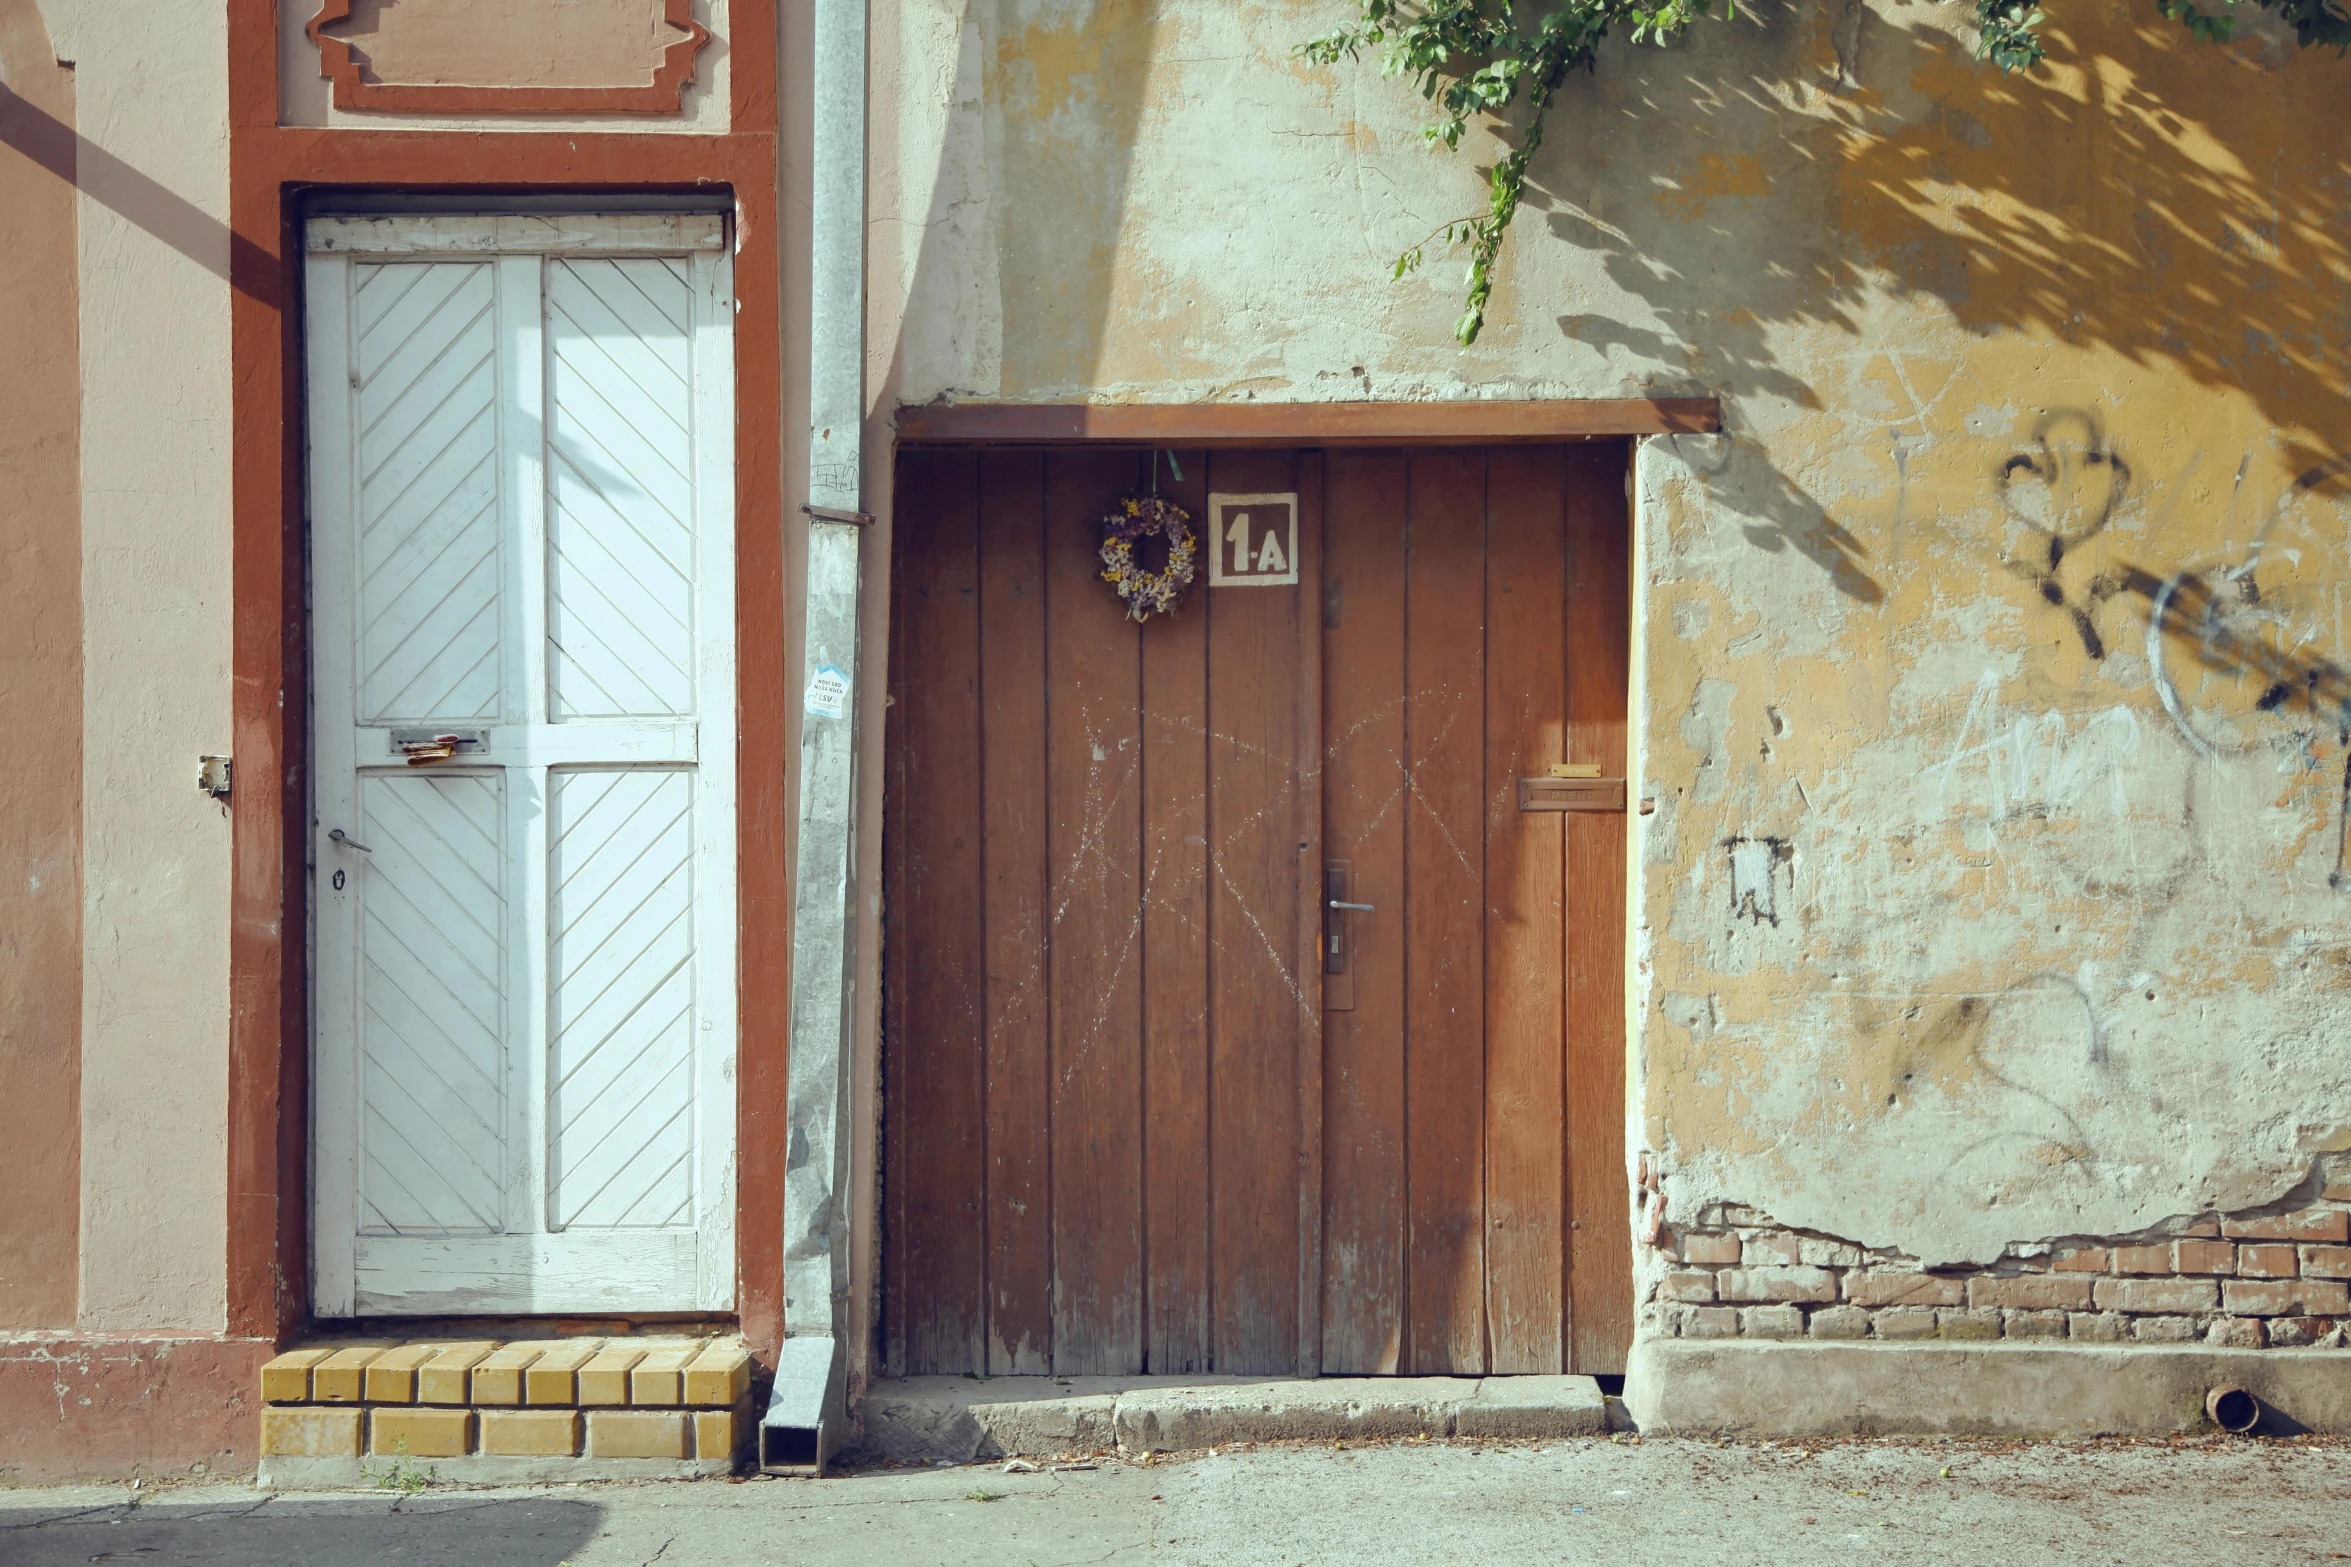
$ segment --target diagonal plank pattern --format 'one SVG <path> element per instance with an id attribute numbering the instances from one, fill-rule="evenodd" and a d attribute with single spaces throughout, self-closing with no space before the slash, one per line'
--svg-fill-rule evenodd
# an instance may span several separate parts
<path id="1" fill-rule="evenodd" d="M 497 504 L 496 314 L 490 265 L 468 262 L 378 265 L 361 268 L 352 303 L 357 469 L 359 715 L 363 721 L 489 717 L 500 704 L 498 659 L 500 556 Z"/>
<path id="2" fill-rule="evenodd" d="M 373 848 L 362 888 L 361 1050 L 363 1075 L 360 1192 L 363 1231 L 395 1234 L 495 1232 L 503 1226 L 504 1151 L 502 978 L 505 964 L 501 779 L 492 774 L 394 773 L 368 776 L 362 784 L 363 840 Z"/>
<path id="3" fill-rule="evenodd" d="M 692 779 L 680 769 L 560 771 L 553 778 L 550 830 L 550 952 L 551 1208 L 556 1226 L 667 1226 L 689 1224 L 693 1182 L 694 948 Z"/>
<path id="4" fill-rule="evenodd" d="M 550 702 L 554 718 L 686 715 L 693 711 L 694 454 L 690 415 L 689 287 L 681 261 L 649 259 L 553 260 L 547 271 L 546 317 L 549 345 Z"/>
<path id="5" fill-rule="evenodd" d="M 730 262 L 718 216 L 577 214 L 546 223 L 428 213 L 308 227 L 304 295 L 311 540 L 315 982 L 312 1304 L 332 1316 L 724 1311 L 734 1305 L 733 1178 L 736 966 L 733 438 Z M 456 730 L 466 742 L 447 759 L 404 750 L 407 741 Z"/>

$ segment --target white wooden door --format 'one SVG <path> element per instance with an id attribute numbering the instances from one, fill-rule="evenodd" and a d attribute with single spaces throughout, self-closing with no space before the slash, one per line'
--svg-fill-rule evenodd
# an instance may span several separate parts
<path id="1" fill-rule="evenodd" d="M 320 1314 L 720 1310 L 733 1305 L 732 1179 L 736 981 L 731 293 L 723 219 L 676 215 L 318 217 L 307 224 L 306 302 L 312 551 L 315 995 L 313 1141 L 314 1312 Z M 417 764 L 407 748 L 453 737 L 454 754 Z"/>

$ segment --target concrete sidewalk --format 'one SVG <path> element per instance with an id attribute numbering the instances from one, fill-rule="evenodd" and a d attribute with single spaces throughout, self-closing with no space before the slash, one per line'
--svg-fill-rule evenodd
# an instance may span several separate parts
<path id="1" fill-rule="evenodd" d="M 1219 1376 L 1167 1377 L 920 1377 L 877 1382 L 862 1404 L 865 1435 L 848 1458 L 867 1462 L 952 1462 L 1117 1450 L 1129 1456 L 1194 1451 L 1239 1443 L 1459 1436 L 1494 1439 L 1569 1438 L 1629 1428 L 1621 1403 L 1605 1397 L 1592 1377 L 1558 1375 L 1479 1378 L 1338 1377 L 1308 1380 Z"/>
<path id="2" fill-rule="evenodd" d="M 883 1470 L 828 1480 L 609 1484 L 533 1491 L 266 1497 L 246 1488 L 175 1489 L 133 1506 L 122 1491 L 0 1492 L 0 1561 L 14 1567 L 110 1562 L 325 1567 L 617 1567 L 621 1564 L 788 1564 L 792 1567 L 1069 1567 L 1143 1562 L 1178 1567 L 1300 1567 L 1304 1564 L 1583 1564 L 1735 1567 L 1818 1560 L 1925 1567 L 1996 1561 L 2008 1567 L 2127 1562 L 2133 1567 L 2298 1567 L 2351 1554 L 2351 1447 L 2319 1441 L 2043 1445 L 1869 1442 L 1759 1446 L 1605 1438 L 1549 1443 L 1404 1442 L 1260 1448 L 1142 1464 L 1004 1474 L 1005 1465 Z"/>

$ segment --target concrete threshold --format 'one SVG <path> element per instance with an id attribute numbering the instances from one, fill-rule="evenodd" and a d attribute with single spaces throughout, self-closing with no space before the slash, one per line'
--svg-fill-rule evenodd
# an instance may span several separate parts
<path id="1" fill-rule="evenodd" d="M 1180 1452 L 1247 1442 L 1413 1437 L 1542 1438 L 1599 1435 L 1611 1429 L 1612 1405 L 1593 1378 L 1581 1376 L 1454 1378 L 1349 1377 L 1302 1380 L 1232 1377 L 921 1377 L 876 1381 L 862 1402 L 863 1434 L 850 1456 L 865 1462 L 968 1462 L 1007 1457 L 1045 1457 L 1116 1449 L 1125 1453 Z M 1627 1428 L 1618 1405 L 1616 1425 Z"/>

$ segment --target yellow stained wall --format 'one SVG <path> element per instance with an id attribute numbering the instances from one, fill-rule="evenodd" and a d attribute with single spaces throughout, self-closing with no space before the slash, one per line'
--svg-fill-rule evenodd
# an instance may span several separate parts
<path id="1" fill-rule="evenodd" d="M 1654 1151 L 1677 1219 L 1714 1200 L 1931 1260 L 1990 1259 L 2008 1242 L 2127 1231 L 2176 1213 L 2267 1202 L 2303 1179 L 2314 1152 L 2351 1143 L 2351 1069 L 2334 1024 L 2351 962 L 2351 881 L 2343 877 L 2350 568 L 2351 65 L 2251 20 L 2228 49 L 2197 44 L 2137 0 L 2053 6 L 2047 67 L 2010 79 L 1975 61 L 1959 8 L 1868 3 L 1747 6 L 1664 50 L 1621 43 L 1564 90 L 1478 346 L 1455 348 L 1459 263 L 1390 282 L 1395 253 L 1482 204 L 1483 133 L 1452 157 L 1419 147 L 1420 100 L 1371 65 L 1309 69 L 1290 46 L 1348 16 L 1348 0 L 902 0 L 876 15 L 873 346 L 878 410 L 944 396 L 1032 401 L 1721 395 L 1726 436 L 1649 442 L 1638 459 L 1646 818 L 1637 852 L 1634 1144 Z"/>

